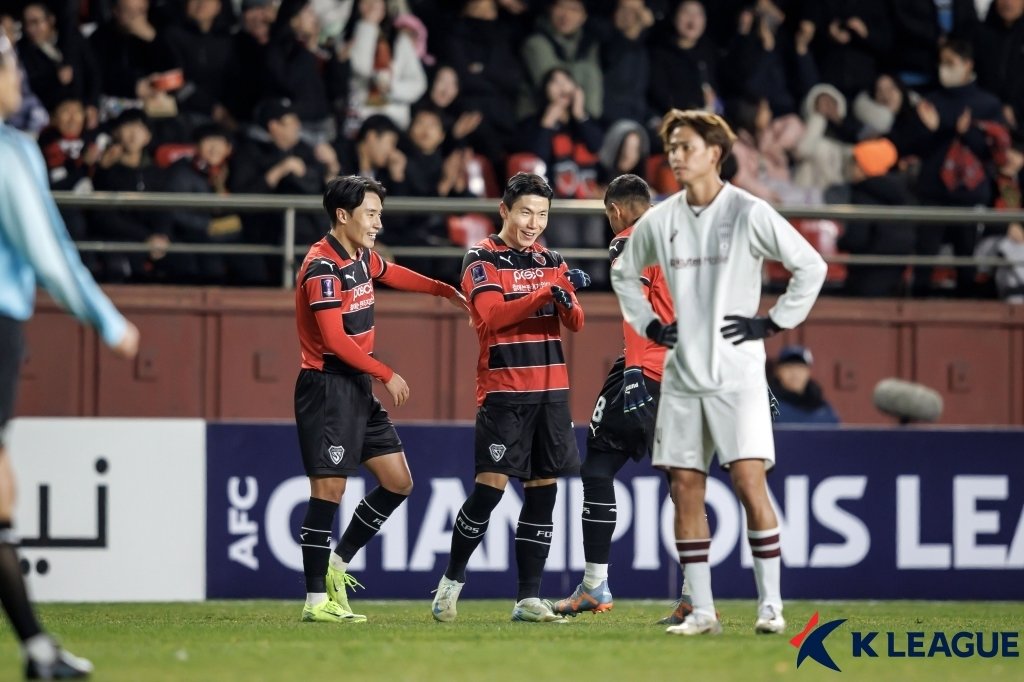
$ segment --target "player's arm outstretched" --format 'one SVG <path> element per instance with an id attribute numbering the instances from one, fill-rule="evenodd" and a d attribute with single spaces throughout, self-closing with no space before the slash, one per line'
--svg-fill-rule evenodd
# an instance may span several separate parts
<path id="1" fill-rule="evenodd" d="M 323 297 L 323 291 L 341 291 L 342 284 L 335 265 L 327 261 L 318 261 L 310 265 L 303 285 L 307 302 L 314 313 L 325 347 L 341 361 L 358 371 L 369 374 L 383 383 L 394 401 L 395 406 L 400 406 L 405 403 L 409 395 L 409 388 L 403 378 L 387 365 L 366 353 L 345 333 L 341 300 Z M 324 287 L 321 282 L 325 278 L 334 278 L 333 287 Z"/>
<path id="2" fill-rule="evenodd" d="M 620 256 L 614 262 L 611 269 L 612 286 L 618 298 L 624 320 L 639 334 L 643 334 L 657 343 L 671 348 L 676 344 L 678 334 L 676 322 L 664 323 L 659 319 L 648 298 L 647 292 L 641 278 L 645 267 L 656 263 L 658 234 L 649 222 L 643 221 L 637 225 Z"/>
<path id="3" fill-rule="evenodd" d="M 825 280 L 827 265 L 820 255 L 790 223 L 766 203 L 760 202 L 750 210 L 751 248 L 753 255 L 778 261 L 792 274 L 786 290 L 766 316 L 745 317 L 740 315 L 730 315 L 723 318 L 729 323 L 721 328 L 724 337 L 736 344 L 746 341 L 767 338 L 781 330 L 794 328 L 805 320 L 815 301 Z"/>
<path id="4" fill-rule="evenodd" d="M 133 357 L 138 346 L 138 330 L 120 314 L 83 265 L 50 193 L 45 174 L 45 165 L 36 145 L 25 136 L 24 140 L 12 140 L 1 150 L 11 163 L 4 163 L 0 179 L 0 226 L 9 242 L 32 266 L 42 285 L 63 307 L 81 321 L 96 328 L 105 343 L 119 354 L 128 357 Z"/>
<path id="5" fill-rule="evenodd" d="M 443 282 L 427 277 L 405 267 L 392 263 L 388 263 L 375 251 L 370 250 L 370 263 L 371 277 L 397 290 L 429 294 L 435 296 L 447 299 L 452 305 L 469 314 L 468 304 L 464 296 L 455 288 Z"/>

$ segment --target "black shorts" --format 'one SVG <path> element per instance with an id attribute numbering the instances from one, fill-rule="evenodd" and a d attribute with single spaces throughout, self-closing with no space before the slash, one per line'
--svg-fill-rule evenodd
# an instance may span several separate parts
<path id="1" fill-rule="evenodd" d="M 568 402 L 536 404 L 486 404 L 478 409 L 475 430 L 475 473 L 495 472 L 526 481 L 575 474 L 579 471 L 580 459 Z"/>
<path id="2" fill-rule="evenodd" d="M 295 413 L 303 465 L 308 476 L 329 476 L 346 477 L 356 473 L 360 464 L 373 457 L 402 451 L 402 444 L 388 414 L 372 393 L 370 376 L 365 374 L 353 375 L 332 374 L 303 368 L 298 377 L 295 390 Z"/>
<path id="3" fill-rule="evenodd" d="M 596 450 L 623 454 L 635 460 L 640 460 L 652 452 L 658 401 L 660 393 L 660 383 L 644 375 L 645 384 L 654 401 L 649 407 L 649 415 L 641 419 L 623 412 L 622 390 L 625 361 L 624 357 L 619 357 L 610 370 L 596 403 L 588 430 L 587 441 L 588 452 Z"/>
<path id="4" fill-rule="evenodd" d="M 0 448 L 4 443 L 4 434 L 7 423 L 13 417 L 21 362 L 23 357 L 24 345 L 23 322 L 0 315 Z"/>

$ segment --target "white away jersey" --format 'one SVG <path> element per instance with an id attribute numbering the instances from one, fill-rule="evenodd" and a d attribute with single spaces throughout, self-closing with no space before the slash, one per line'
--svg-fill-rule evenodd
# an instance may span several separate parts
<path id="1" fill-rule="evenodd" d="M 711 203 L 697 214 L 686 202 L 685 191 L 677 193 L 647 212 L 637 225 L 625 249 L 612 268 L 612 283 L 626 321 L 642 335 L 655 315 L 643 291 L 640 274 L 646 265 L 661 265 L 678 314 L 679 344 L 667 353 L 662 392 L 707 395 L 729 392 L 753 385 L 766 384 L 764 341 L 747 341 L 735 346 L 720 333 L 727 315 L 756 316 L 760 302 L 763 259 L 778 260 L 793 274 L 786 291 L 768 314 L 780 328 L 794 328 L 806 318 L 826 277 L 826 263 L 804 237 L 766 202 L 727 183 Z"/>

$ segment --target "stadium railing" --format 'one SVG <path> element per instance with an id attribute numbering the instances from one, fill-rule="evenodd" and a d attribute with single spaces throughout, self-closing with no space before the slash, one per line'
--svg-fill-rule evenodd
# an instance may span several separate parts
<path id="1" fill-rule="evenodd" d="M 172 252 L 282 256 L 282 288 L 293 288 L 297 250 L 294 240 L 296 212 L 319 212 L 323 210 L 321 197 L 315 196 L 287 195 L 237 195 L 223 196 L 206 194 L 141 192 L 95 192 L 87 194 L 53 192 L 59 206 L 99 211 L 121 209 L 198 209 L 246 212 L 280 211 L 284 216 L 281 245 L 231 244 L 172 244 L 166 249 Z M 834 204 L 817 206 L 778 206 L 780 213 L 790 220 L 815 219 L 843 222 L 878 220 L 932 225 L 1024 223 L 1024 210 L 906 206 L 899 207 Z M 1024 264 L 1024 261 L 993 257 L 960 256 L 825 254 L 828 263 L 863 265 L 921 265 L 945 267 L 993 267 Z M 475 213 L 496 214 L 498 199 L 388 197 L 386 210 L 390 214 L 454 214 Z M 435 258 L 463 257 L 465 249 L 457 246 L 389 246 L 388 250 L 396 257 Z M 551 211 L 560 215 L 603 216 L 601 200 L 554 200 Z M 148 252 L 150 247 L 142 243 L 99 241 L 80 241 L 75 244 L 81 252 Z M 566 258 L 581 260 L 606 260 L 607 250 L 594 248 L 558 248 Z"/>

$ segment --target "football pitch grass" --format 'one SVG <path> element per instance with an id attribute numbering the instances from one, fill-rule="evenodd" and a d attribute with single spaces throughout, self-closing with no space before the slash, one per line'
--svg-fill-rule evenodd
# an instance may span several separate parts
<path id="1" fill-rule="evenodd" d="M 432 621 L 428 602 L 353 600 L 353 606 L 370 620 L 358 625 L 300 623 L 301 601 L 222 601 L 201 603 L 77 604 L 44 604 L 39 607 L 43 621 L 75 653 L 90 658 L 97 667 L 92 680 L 144 682 L 175 681 L 394 681 L 619 680 L 757 681 L 775 679 L 806 680 L 936 681 L 941 680 L 1024 681 L 1021 634 L 1024 623 L 1024 602 L 787 602 L 787 631 L 782 637 L 753 634 L 753 601 L 720 601 L 724 635 L 688 638 L 666 635 L 654 622 L 670 610 L 669 602 L 617 601 L 614 610 L 602 615 L 584 614 L 564 624 L 530 624 L 509 622 L 512 601 L 468 600 L 459 603 L 459 620 L 445 625 Z M 999 632 L 1016 631 L 1016 657 L 972 658 L 889 658 L 884 634 L 893 631 L 906 652 L 907 631 L 924 632 L 926 652 L 933 632 Z M 821 622 L 848 619 L 825 639 L 826 649 L 843 672 L 836 673 L 807 658 L 797 669 L 797 649 L 788 643 L 817 611 Z M 0 642 L 0 680 L 20 679 L 18 649 L 8 628 Z M 878 658 L 852 658 L 852 631 L 879 631 L 874 643 Z"/>

